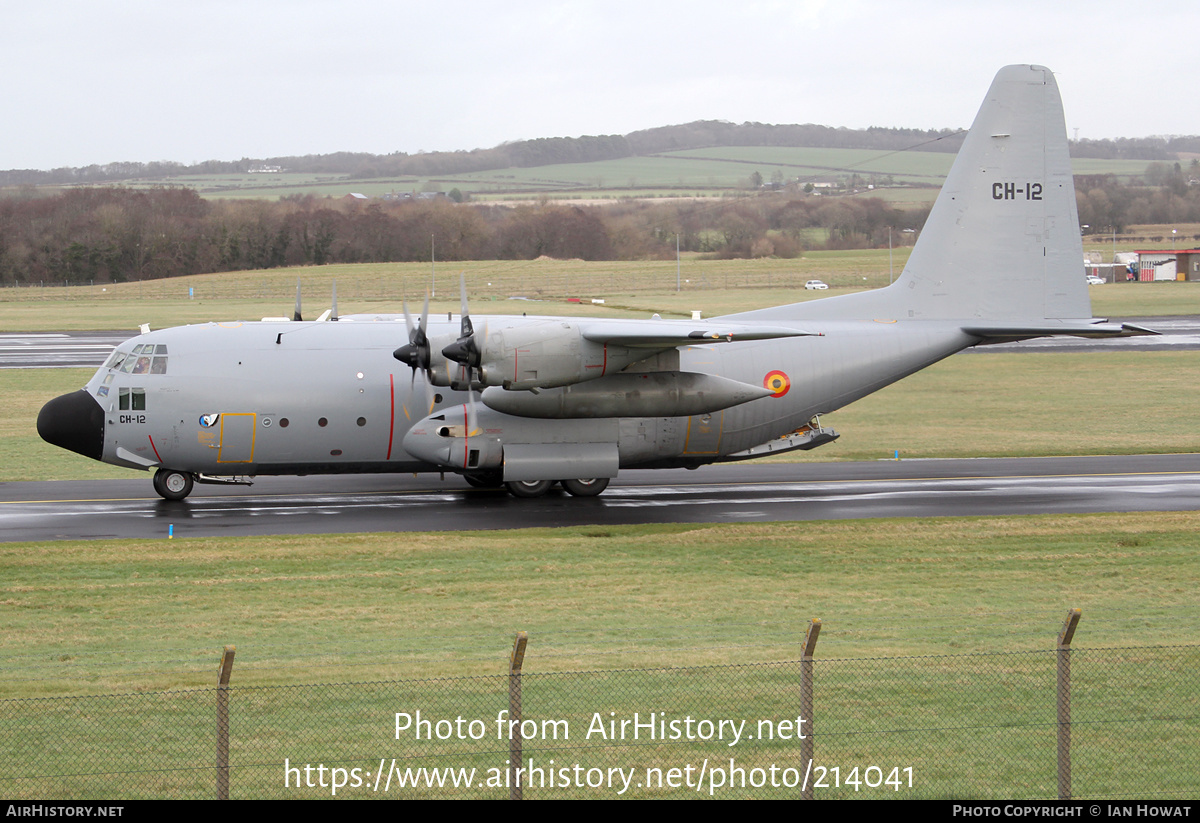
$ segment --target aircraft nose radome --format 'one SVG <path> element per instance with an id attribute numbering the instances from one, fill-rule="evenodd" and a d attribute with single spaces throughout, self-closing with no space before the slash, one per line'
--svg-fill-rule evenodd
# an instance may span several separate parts
<path id="1" fill-rule="evenodd" d="M 39 435 L 47 442 L 96 460 L 102 459 L 104 440 L 104 412 L 98 402 L 84 389 L 55 398 L 45 404 L 38 415 L 37 428 Z"/>

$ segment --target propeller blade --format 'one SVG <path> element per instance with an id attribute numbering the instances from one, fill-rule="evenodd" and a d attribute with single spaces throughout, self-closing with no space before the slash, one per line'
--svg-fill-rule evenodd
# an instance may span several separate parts
<path id="1" fill-rule="evenodd" d="M 469 315 L 467 293 L 465 282 L 465 271 L 460 276 L 461 302 L 461 315 L 460 338 L 465 338 L 473 336 L 473 327 Z"/>
<path id="2" fill-rule="evenodd" d="M 407 344 L 397 349 L 393 353 L 394 358 L 410 366 L 413 371 L 413 379 L 415 384 L 415 373 L 419 369 L 426 373 L 428 383 L 428 371 L 431 365 L 431 357 L 430 346 L 426 331 L 428 320 L 429 297 L 427 293 L 424 309 L 418 326 L 414 325 L 405 300 L 403 304 L 404 311 L 409 340 Z"/>
<path id="3" fill-rule="evenodd" d="M 336 283 L 336 279 L 334 279 L 332 283 L 332 307 L 331 309 L 332 313 L 329 319 L 337 322 L 338 318 Z"/>
<path id="4" fill-rule="evenodd" d="M 298 277 L 297 281 L 295 307 L 294 312 L 293 321 L 302 321 L 301 306 L 301 287 L 300 280 Z"/>
<path id="5" fill-rule="evenodd" d="M 442 349 L 443 356 L 466 367 L 467 371 L 466 375 L 468 383 L 473 382 L 472 369 L 478 368 L 481 363 L 481 352 L 475 338 L 473 325 L 470 319 L 464 273 L 460 277 L 461 295 L 461 313 L 460 336 L 456 341 Z"/>

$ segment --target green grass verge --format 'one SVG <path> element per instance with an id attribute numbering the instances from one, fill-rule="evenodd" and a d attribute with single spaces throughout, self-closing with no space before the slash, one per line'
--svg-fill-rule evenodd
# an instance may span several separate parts
<path id="1" fill-rule="evenodd" d="M 235 797 L 320 796 L 283 790 L 282 760 L 374 769 L 378 756 L 396 756 L 403 766 L 503 766 L 504 746 L 394 738 L 392 712 L 422 710 L 427 718 L 494 718 L 506 704 L 505 665 L 513 631 L 528 630 L 523 701 L 528 717 L 569 720 L 574 742 L 528 742 L 525 756 L 593 767 L 670 768 L 733 757 L 745 768 L 796 763 L 795 744 L 683 745 L 603 748 L 579 737 L 594 712 L 771 720 L 795 716 L 798 666 L 763 663 L 797 659 L 806 619 L 823 619 L 815 671 L 822 765 L 912 767 L 915 789 L 899 797 L 1049 797 L 1054 792 L 1054 638 L 1069 606 L 1083 609 L 1073 668 L 1078 793 L 1142 797 L 1148 779 L 1173 798 L 1195 794 L 1195 644 L 1200 566 L 1193 561 L 1200 513 L 860 521 L 724 526 L 597 527 L 458 534 L 80 542 L 0 546 L 0 574 L 7 582 L 0 660 L 4 670 L 0 764 L 10 797 L 211 796 L 215 664 L 222 644 L 238 645 L 231 707 Z M 1137 771 L 1117 766 L 1132 746 L 1144 753 Z M 824 796 L 882 796 L 843 788 Z M 41 699 L 83 692 L 94 696 L 70 701 Z M 639 789 L 634 796 L 665 796 L 672 792 Z M 759 789 L 731 796 L 769 796 Z"/>
<path id="2" fill-rule="evenodd" d="M 531 632 L 527 671 L 557 671 L 654 665 L 701 665 L 795 658 L 807 618 L 823 618 L 822 658 L 1049 649 L 1068 607 L 1085 610 L 1076 646 L 1151 645 L 1195 642 L 1200 570 L 1194 559 L 1200 512 L 1181 513 L 815 522 L 754 525 L 675 525 L 428 534 L 413 533 L 213 539 L 66 541 L 49 544 L 0 544 L 0 575 L 6 582 L 0 643 L 4 697 L 211 686 L 221 645 L 238 645 L 237 684 L 246 685 L 501 674 L 514 631 Z"/>
<path id="3" fill-rule="evenodd" d="M 314 318 L 327 308 L 336 282 L 340 313 L 401 313 L 404 299 L 417 312 L 427 290 L 436 287 L 431 312 L 459 311 L 459 274 L 465 278 L 473 312 L 480 314 L 553 314 L 643 317 L 655 312 L 665 317 L 690 317 L 695 310 L 708 317 L 885 286 L 902 271 L 911 249 L 898 247 L 889 258 L 887 249 L 808 252 L 796 259 L 708 260 L 689 255 L 677 269 L 675 260 L 591 262 L 564 260 L 446 262 L 433 268 L 427 263 L 358 264 L 198 275 L 167 280 L 87 286 L 0 289 L 0 328 L 14 332 L 136 328 L 143 322 L 156 328 L 193 323 L 291 315 L 298 280 L 302 285 L 305 316 Z M 1109 284 L 1089 288 L 1095 314 L 1112 318 L 1200 314 L 1200 283 Z M 808 279 L 822 279 L 832 287 L 828 292 L 805 291 L 803 285 Z"/>

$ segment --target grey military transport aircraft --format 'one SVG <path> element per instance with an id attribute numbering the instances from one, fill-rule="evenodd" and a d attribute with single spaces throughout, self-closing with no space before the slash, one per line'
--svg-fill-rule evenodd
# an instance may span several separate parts
<path id="1" fill-rule="evenodd" d="M 421 316 L 350 316 L 330 321 L 255 322 L 211 323 L 147 332 L 119 346 L 83 389 L 48 401 L 38 416 L 38 432 L 48 442 L 107 463 L 154 471 L 154 489 L 167 500 L 184 499 L 196 482 L 247 483 L 256 475 L 454 471 L 476 486 L 505 486 L 515 497 L 540 497 L 557 481 L 572 496 L 599 495 L 621 468 L 695 467 L 820 446 L 839 436 L 818 418 L 970 346 L 1052 335 L 1107 337 L 1155 332 L 1091 317 L 1063 113 L 1054 75 L 1045 67 L 1017 64 L 997 73 L 901 276 L 890 287 L 697 321 L 470 316 L 465 297 L 458 322 Z"/>

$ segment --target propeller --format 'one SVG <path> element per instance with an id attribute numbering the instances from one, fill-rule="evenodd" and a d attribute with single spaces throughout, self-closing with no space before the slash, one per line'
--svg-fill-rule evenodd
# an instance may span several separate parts
<path id="1" fill-rule="evenodd" d="M 465 273 L 460 273 L 461 311 L 460 336 L 456 341 L 442 349 L 443 356 L 461 365 L 465 373 L 468 397 L 468 408 L 467 431 L 472 436 L 478 433 L 476 403 L 472 387 L 476 382 L 476 371 L 481 366 L 482 352 L 476 340 L 472 322 L 469 315 L 467 292 L 465 284 Z"/>
<path id="2" fill-rule="evenodd" d="M 301 306 L 301 287 L 300 280 L 298 277 L 297 281 L 295 307 L 294 312 L 293 321 L 302 321 Z"/>
<path id="3" fill-rule="evenodd" d="M 432 384 L 430 370 L 432 363 L 430 342 L 427 335 L 429 304 L 429 296 L 427 292 L 419 325 L 414 325 L 405 300 L 403 304 L 409 342 L 393 352 L 394 358 L 408 365 L 412 371 L 412 383 L 415 387 L 415 377 L 418 370 L 422 371 L 425 378 L 428 407 L 432 408 L 434 401 L 432 395 Z"/>

